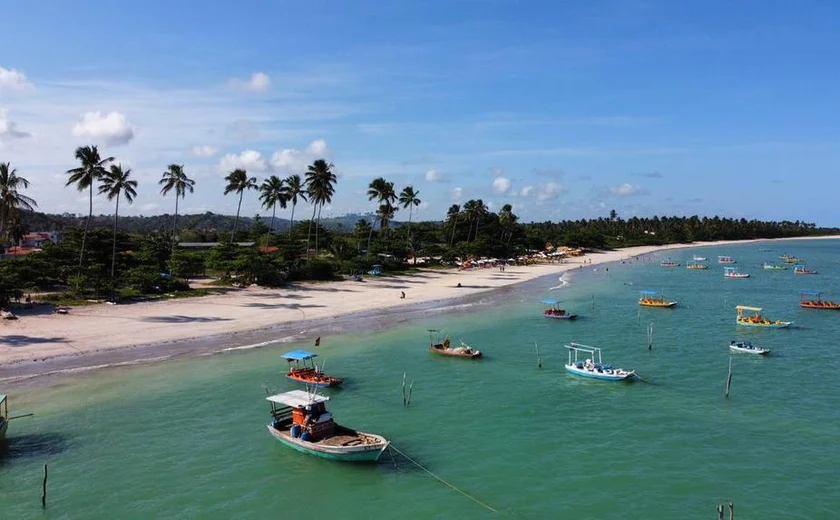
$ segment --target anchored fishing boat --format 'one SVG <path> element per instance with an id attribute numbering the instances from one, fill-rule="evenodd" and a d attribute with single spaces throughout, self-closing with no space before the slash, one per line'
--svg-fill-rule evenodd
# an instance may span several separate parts
<path id="1" fill-rule="evenodd" d="M 822 292 L 817 291 L 800 291 L 800 306 L 806 308 L 836 310 L 840 310 L 840 304 L 829 300 L 825 300 L 821 299 Z"/>
<path id="2" fill-rule="evenodd" d="M 802 259 L 801 259 L 797 257 L 786 254 L 782 254 L 779 258 L 785 263 L 791 264 L 795 264 L 802 263 Z"/>
<path id="3" fill-rule="evenodd" d="M 804 264 L 796 264 L 794 267 L 793 273 L 799 275 L 815 275 L 819 273 L 815 270 L 808 270 Z"/>
<path id="4" fill-rule="evenodd" d="M 577 315 L 569 312 L 559 306 L 563 302 L 560 300 L 547 299 L 542 302 L 550 307 L 543 311 L 543 316 L 547 318 L 571 320 L 575 319 Z"/>
<path id="5" fill-rule="evenodd" d="M 271 404 L 272 421 L 267 427 L 272 436 L 286 446 L 298 451 L 323 458 L 341 461 L 376 461 L 390 444 L 385 438 L 375 434 L 358 431 L 335 423 L 332 414 L 326 410 L 325 403 L 330 398 L 300 390 L 296 390 L 266 397 Z"/>
<path id="6" fill-rule="evenodd" d="M 283 354 L 283 358 L 289 362 L 289 369 L 286 375 L 287 379 L 310 386 L 318 388 L 324 388 L 337 386 L 342 384 L 343 380 L 337 377 L 325 375 L 322 371 L 322 367 L 318 367 L 313 360 L 318 354 L 302 350 L 295 350 Z"/>
<path id="7" fill-rule="evenodd" d="M 430 339 L 429 350 L 439 355 L 472 359 L 478 359 L 482 357 L 482 352 L 469 346 L 461 340 L 459 340 L 460 345 L 452 349 L 450 340 L 448 336 L 444 336 L 443 341 L 440 341 L 440 331 L 435 329 L 429 329 Z M 433 337 L 436 333 L 437 337 Z"/>
<path id="8" fill-rule="evenodd" d="M 736 341 L 732 340 L 729 344 L 729 349 L 734 352 L 745 353 L 760 355 L 766 355 L 770 353 L 770 350 L 765 348 L 753 346 L 751 342 L 747 341 Z"/>
<path id="9" fill-rule="evenodd" d="M 762 308 L 738 305 L 736 308 L 736 324 L 743 326 L 767 328 L 783 328 L 788 327 L 793 323 L 788 321 L 774 320 L 767 319 L 761 315 Z"/>
<path id="10" fill-rule="evenodd" d="M 704 270 L 708 269 L 708 265 L 702 263 L 698 263 L 694 262 L 696 263 L 690 263 L 686 265 L 687 269 L 692 270 Z"/>
<path id="11" fill-rule="evenodd" d="M 8 427 L 9 418 L 7 396 L 0 394 L 0 445 L 5 443 L 6 434 Z"/>
<path id="12" fill-rule="evenodd" d="M 718 256 L 718 263 L 721 264 L 734 264 L 737 262 L 736 261 L 733 257 L 729 256 Z"/>
<path id="13" fill-rule="evenodd" d="M 787 270 L 787 266 L 782 265 L 773 263 L 769 263 L 765 262 L 764 264 L 763 262 L 763 269 L 768 270 Z"/>
<path id="14" fill-rule="evenodd" d="M 582 377 L 608 381 L 622 381 L 630 379 L 635 375 L 635 371 L 627 370 L 619 368 L 615 368 L 611 365 L 602 363 L 601 348 L 593 347 L 575 343 L 571 343 L 565 346 L 569 351 L 569 358 L 568 362 L 565 366 L 566 370 L 574 375 Z M 578 357 L 579 352 L 587 356 L 584 361 L 580 361 Z"/>
<path id="15" fill-rule="evenodd" d="M 707 261 L 707 258 L 702 256 L 694 255 L 693 254 L 692 261 L 695 262 L 703 262 Z"/>
<path id="16" fill-rule="evenodd" d="M 734 267 L 725 267 L 724 270 L 724 277 L 734 279 L 743 279 L 751 277 L 748 273 L 743 273 L 739 272 L 738 268 Z"/>
<path id="17" fill-rule="evenodd" d="M 678 302 L 667 300 L 660 296 L 658 291 L 646 290 L 640 291 L 639 305 L 650 307 L 659 307 L 668 308 L 676 306 Z"/>
<path id="18" fill-rule="evenodd" d="M 670 259 L 667 259 L 660 262 L 660 266 L 669 268 L 676 267 L 680 266 L 680 263 L 677 262 Z"/>

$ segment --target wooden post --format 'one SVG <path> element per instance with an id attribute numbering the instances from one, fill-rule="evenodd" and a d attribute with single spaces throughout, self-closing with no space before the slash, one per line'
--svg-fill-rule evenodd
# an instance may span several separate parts
<path id="1" fill-rule="evenodd" d="M 723 520 L 724 518 L 724 508 L 723 504 L 721 504 L 717 507 L 718 519 L 719 520 Z"/>
<path id="2" fill-rule="evenodd" d="M 48 471 L 48 467 L 46 463 L 44 466 L 44 474 L 42 486 L 42 495 L 41 500 L 42 504 L 42 508 L 46 508 L 47 487 Z"/>
<path id="3" fill-rule="evenodd" d="M 404 372 L 402 380 L 402 384 L 401 386 L 402 390 L 403 404 L 405 407 L 407 403 L 406 394 L 406 387 L 405 389 L 406 381 L 406 372 Z"/>
<path id="4" fill-rule="evenodd" d="M 535 347 L 537 358 L 538 364 L 538 368 L 541 368 L 541 359 L 539 354 L 538 345 L 536 341 L 535 342 Z"/>
<path id="5" fill-rule="evenodd" d="M 407 401 L 406 406 L 410 406 L 410 402 L 414 381 L 413 379 L 409 386 Z"/>
<path id="6" fill-rule="evenodd" d="M 653 342 L 653 322 L 651 322 L 648 327 L 648 346 L 649 350 L 652 350 Z"/>
<path id="7" fill-rule="evenodd" d="M 730 390 L 732 377 L 732 372 L 731 368 L 732 364 L 732 358 L 730 355 L 729 362 L 729 368 L 727 381 L 726 386 L 725 397 L 728 398 L 730 394 Z"/>
<path id="8" fill-rule="evenodd" d="M 729 520 L 734 520 L 734 504 L 731 502 L 729 502 L 729 509 L 730 513 L 729 516 Z"/>

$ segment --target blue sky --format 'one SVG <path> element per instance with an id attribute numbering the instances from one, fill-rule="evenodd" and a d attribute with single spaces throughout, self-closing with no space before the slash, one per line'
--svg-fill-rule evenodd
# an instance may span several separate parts
<path id="1" fill-rule="evenodd" d="M 835 203 L 840 150 L 838 70 L 834 63 L 840 40 L 836 27 L 840 5 L 830 2 L 745 1 L 737 2 L 610 1 L 526 2 L 495 0 L 308 2 L 246 1 L 162 2 L 7 0 L 0 7 L 5 44 L 0 47 L 0 161 L 8 161 L 33 183 L 31 192 L 45 212 L 86 212 L 85 195 L 62 188 L 65 170 L 72 167 L 74 146 L 94 143 L 132 168 L 140 183 L 139 198 L 125 213 L 146 215 L 171 211 L 174 201 L 158 197 L 156 181 L 169 162 L 183 163 L 197 182 L 196 191 L 181 206 L 187 211 L 235 212 L 235 199 L 222 196 L 224 174 L 241 165 L 259 178 L 302 171 L 315 157 L 324 156 L 335 164 L 340 177 L 330 215 L 373 210 L 363 193 L 371 179 L 380 176 L 420 190 L 420 218 L 440 220 L 450 204 L 480 197 L 494 209 L 510 202 L 524 221 L 602 216 L 614 207 L 621 215 L 688 214 L 815 221 L 823 225 L 840 225 Z M 256 194 L 243 204 L 243 215 L 260 211 Z M 95 210 L 107 213 L 111 204 L 99 199 Z"/>

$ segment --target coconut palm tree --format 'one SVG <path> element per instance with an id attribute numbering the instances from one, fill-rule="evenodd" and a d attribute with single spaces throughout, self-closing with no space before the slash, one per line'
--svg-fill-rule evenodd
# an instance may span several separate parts
<path id="1" fill-rule="evenodd" d="M 172 233 L 174 246 L 174 240 L 177 235 L 177 222 L 179 199 L 184 198 L 187 192 L 193 193 L 195 181 L 191 179 L 186 175 L 183 165 L 170 164 L 167 169 L 163 174 L 158 184 L 162 186 L 160 194 L 166 196 L 170 191 L 174 190 L 176 199 Z"/>
<path id="2" fill-rule="evenodd" d="M 316 257 L 318 254 L 318 228 L 320 225 L 320 214 L 324 204 L 331 202 L 333 196 L 335 191 L 334 186 L 338 179 L 331 169 L 335 166 L 322 159 L 317 159 L 308 168 L 305 181 L 307 193 L 309 200 L 313 205 L 313 214 L 312 219 L 315 219 L 315 209 L 318 209 L 318 217 L 316 228 Z M 307 253 L 309 249 L 309 238 L 308 236 L 307 249 Z M 311 236 L 311 226 L 312 222 L 310 220 L 310 226 L 309 233 Z"/>
<path id="3" fill-rule="evenodd" d="M 115 216 L 114 220 L 112 254 L 111 277 L 113 279 L 115 274 L 116 240 L 120 195 L 122 195 L 130 205 L 136 196 L 137 181 L 130 179 L 131 173 L 131 169 L 123 169 L 119 163 L 118 165 L 111 165 L 110 170 L 102 178 L 102 183 L 99 189 L 99 194 L 105 194 L 110 201 L 116 198 Z"/>
<path id="4" fill-rule="evenodd" d="M 96 145 L 79 147 L 75 151 L 75 158 L 82 164 L 78 167 L 65 172 L 70 176 L 65 186 L 75 185 L 78 191 L 83 191 L 87 189 L 89 192 L 89 213 L 85 225 L 82 239 L 77 276 L 81 276 L 81 271 L 85 250 L 85 244 L 93 209 L 92 204 L 94 184 L 107 174 L 107 166 L 114 161 L 114 157 L 107 157 L 103 159 L 100 154 Z"/>
<path id="5" fill-rule="evenodd" d="M 283 189 L 284 193 L 284 197 L 287 201 L 292 203 L 292 209 L 289 230 L 289 236 L 291 237 L 292 230 L 294 219 L 295 208 L 299 198 L 306 202 L 307 200 L 305 190 L 300 176 L 294 173 L 285 179 Z"/>
<path id="6" fill-rule="evenodd" d="M 234 192 L 239 193 L 239 198 L 233 230 L 231 237 L 231 244 L 235 239 L 235 234 L 237 227 L 241 209 L 241 205 L 245 191 L 258 188 L 256 177 L 248 177 L 246 170 L 242 169 L 235 169 L 228 174 L 225 179 L 227 183 L 224 190 L 224 195 Z"/>
<path id="7" fill-rule="evenodd" d="M 449 244 L 450 248 L 452 247 L 454 241 L 455 233 L 457 226 L 457 221 L 460 214 L 460 206 L 456 204 L 450 206 L 447 212 L 447 222 L 449 222 L 451 227 L 451 236 Z"/>
<path id="8" fill-rule="evenodd" d="M 13 225 L 19 219 L 18 214 L 19 210 L 33 211 L 37 204 L 35 200 L 21 193 L 20 190 L 29 187 L 29 181 L 25 178 L 17 175 L 17 170 L 12 168 L 8 162 L 0 164 L 0 246 L 6 245 Z"/>
<path id="9" fill-rule="evenodd" d="M 402 205 L 403 209 L 408 208 L 410 211 L 408 223 L 408 235 L 409 247 L 411 244 L 411 224 L 413 208 L 419 205 L 421 201 L 418 197 L 420 191 L 416 191 L 413 187 L 409 185 L 402 190 L 399 196 L 399 203 Z"/>
<path id="10" fill-rule="evenodd" d="M 387 228 L 389 220 L 393 218 L 395 210 L 392 205 L 398 199 L 394 187 L 394 183 L 388 181 L 382 177 L 379 177 L 370 182 L 367 193 L 369 201 L 376 200 L 380 205 L 376 213 L 376 217 L 380 224 L 380 229 L 383 230 Z"/>
<path id="11" fill-rule="evenodd" d="M 268 232 L 273 233 L 273 228 L 275 217 L 277 204 L 281 205 L 281 209 L 285 209 L 287 205 L 286 193 L 284 189 L 284 182 L 274 174 L 264 181 L 260 188 L 260 199 L 265 209 L 272 209 L 272 216 Z"/>

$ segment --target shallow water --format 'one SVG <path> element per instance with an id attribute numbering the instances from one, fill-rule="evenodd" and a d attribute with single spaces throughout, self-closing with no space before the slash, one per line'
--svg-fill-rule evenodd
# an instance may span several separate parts
<path id="1" fill-rule="evenodd" d="M 840 501 L 836 480 L 840 456 L 835 444 L 840 432 L 840 356 L 833 343 L 840 331 L 840 313 L 798 308 L 798 289 L 819 289 L 840 300 L 840 242 L 809 241 L 687 250 L 667 253 L 683 265 L 672 270 L 658 267 L 665 254 L 607 268 L 573 270 L 563 288 L 555 276 L 502 290 L 475 304 L 429 311 L 426 317 L 375 333 L 323 337 L 319 350 L 329 372 L 345 377 L 345 388 L 330 392 L 330 408 L 341 423 L 386 436 L 402 451 L 449 482 L 509 516 L 521 518 L 714 518 L 716 504 L 734 501 L 738 518 L 833 518 Z M 1 518 L 286 518 L 482 518 L 494 515 L 397 456 L 397 468 L 386 454 L 378 465 L 347 465 L 312 458 L 282 447 L 264 429 L 269 417 L 264 392 L 297 388 L 281 379 L 279 354 L 293 347 L 311 348 L 310 341 L 147 365 L 76 374 L 50 386 L 15 389 L 10 402 L 14 414 L 34 412 L 37 417 L 13 420 L 9 433 L 9 449 L 0 466 Z M 627 384 L 583 380 L 564 373 L 565 341 L 603 347 L 606 362 L 636 370 L 647 381 Z M 441 328 L 485 351 L 486 358 L 476 362 L 436 357 L 427 352 L 427 328 Z M 735 329 L 735 304 L 763 306 L 768 317 L 793 320 L 796 326 L 786 330 Z M 750 280 L 725 280 L 718 264 L 705 271 L 686 271 L 685 262 L 698 252 L 713 259 L 719 254 L 733 254 Z M 768 358 L 734 355 L 731 398 L 723 398 L 729 359 L 728 340 L 749 339 L 774 351 Z M 761 261 L 774 261 L 782 250 L 806 258 L 816 277 L 761 270 Z M 636 303 L 640 289 L 657 289 L 681 303 L 676 309 L 641 309 Z M 581 317 L 574 322 L 543 319 L 541 299 L 560 298 Z M 47 511 L 40 508 L 40 486 L 45 462 L 50 470 Z M 414 385 L 410 407 L 403 406 L 400 386 L 404 371 Z M 648 350 L 647 327 L 653 322 L 654 345 Z M 543 368 L 537 368 L 536 341 Z"/>

